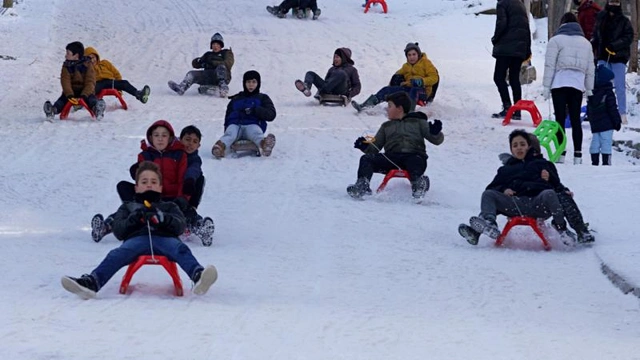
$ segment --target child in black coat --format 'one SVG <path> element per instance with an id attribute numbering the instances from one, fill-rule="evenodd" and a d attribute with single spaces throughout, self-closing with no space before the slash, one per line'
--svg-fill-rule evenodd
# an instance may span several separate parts
<path id="1" fill-rule="evenodd" d="M 587 117 L 591 126 L 592 138 L 590 150 L 592 165 L 596 166 L 599 165 L 599 155 L 602 154 L 602 165 L 611 165 L 612 143 L 613 130 L 619 131 L 621 128 L 622 120 L 617 107 L 616 97 L 613 91 L 613 87 L 612 80 L 614 76 L 613 72 L 603 65 L 599 65 L 596 70 L 595 85 L 593 91 L 593 95 L 588 97 L 587 106 Z"/>

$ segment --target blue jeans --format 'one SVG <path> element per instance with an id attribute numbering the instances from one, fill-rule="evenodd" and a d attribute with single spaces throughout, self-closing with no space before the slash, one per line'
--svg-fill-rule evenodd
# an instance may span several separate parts
<path id="1" fill-rule="evenodd" d="M 398 92 L 406 92 L 409 96 L 412 101 L 416 102 L 418 98 L 419 92 L 423 90 L 423 88 L 417 87 L 390 86 L 386 86 L 379 90 L 375 95 L 379 102 L 383 102 L 386 101 L 386 96 Z"/>
<path id="2" fill-rule="evenodd" d="M 598 65 L 604 65 L 611 70 L 614 74 L 614 78 L 613 80 L 619 112 L 621 115 L 627 113 L 626 94 L 626 85 L 625 81 L 626 67 L 626 63 L 608 63 L 602 60 L 598 60 Z"/>
<path id="3" fill-rule="evenodd" d="M 242 125 L 232 124 L 228 126 L 223 135 L 219 140 L 224 143 L 226 148 L 229 149 L 230 147 L 235 141 L 243 139 L 251 141 L 255 144 L 260 148 L 260 143 L 265 137 L 263 132 L 259 125 L 254 124 L 248 125 Z"/>
<path id="4" fill-rule="evenodd" d="M 91 274 L 96 280 L 99 289 L 103 287 L 115 273 L 119 271 L 122 267 L 127 266 L 136 260 L 140 255 L 151 255 L 149 236 L 142 235 L 125 240 L 118 248 L 116 248 L 110 251 L 102 262 L 93 270 Z M 189 248 L 182 242 L 176 238 L 170 237 L 152 236 L 154 254 L 165 256 L 171 261 L 175 262 L 192 278 L 196 271 L 204 268 L 198 262 L 192 254 Z"/>
<path id="5" fill-rule="evenodd" d="M 612 142 L 613 130 L 610 130 L 591 134 L 593 135 L 590 147 L 590 154 L 608 154 L 608 155 L 612 154 Z"/>

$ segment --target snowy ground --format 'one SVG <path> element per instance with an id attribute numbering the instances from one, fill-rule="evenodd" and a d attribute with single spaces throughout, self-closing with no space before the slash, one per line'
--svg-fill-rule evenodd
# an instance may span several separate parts
<path id="1" fill-rule="evenodd" d="M 389 0 L 389 14 L 381 14 L 379 7 L 363 15 L 360 1 L 321 0 L 321 20 L 276 19 L 264 10 L 268 2 L 181 0 L 111 2 L 24 0 L 0 17 L 0 55 L 13 55 L 17 60 L 0 60 L 0 100 L 4 159 L 0 172 L 0 249 L 4 257 L 0 287 L 0 355 L 6 359 L 480 359 L 640 359 L 640 311 L 637 297 L 623 295 L 600 271 L 601 260 L 633 283 L 640 284 L 635 219 L 640 210 L 640 170 L 619 153 L 613 154 L 614 167 L 559 165 L 562 179 L 574 192 L 586 218 L 598 232 L 593 248 L 565 249 L 554 240 L 554 250 L 545 253 L 527 229 L 515 231 L 503 249 L 497 249 L 485 238 L 474 248 L 457 235 L 456 226 L 478 212 L 480 194 L 499 166 L 497 154 L 508 150 L 507 134 L 518 126 L 503 127 L 488 115 L 500 107 L 492 77 L 491 38 L 495 17 L 472 15 L 484 7 L 477 1 Z M 126 177 L 148 125 L 160 118 L 170 120 L 177 130 L 194 123 L 204 132 L 202 151 L 207 187 L 200 210 L 216 220 L 215 244 L 209 249 L 193 241 L 190 247 L 203 264 L 216 264 L 221 277 L 206 296 L 173 297 L 169 277 L 158 267 L 145 267 L 134 276 L 132 295 L 119 295 L 120 272 L 101 291 L 96 301 L 83 301 L 61 289 L 60 276 L 87 273 L 118 243 L 111 235 L 98 244 L 91 241 L 88 226 L 93 213 L 113 211 L 119 204 L 114 185 Z M 431 189 L 422 205 L 412 203 L 407 182 L 395 179 L 385 192 L 361 203 L 351 200 L 344 188 L 354 180 L 360 152 L 351 147 L 355 137 L 375 131 L 385 119 L 382 105 L 371 115 L 356 115 L 352 108 L 320 107 L 294 89 L 293 82 L 308 70 L 326 73 L 335 47 L 350 47 L 364 85 L 359 101 L 383 86 L 404 60 L 402 50 L 408 41 L 419 41 L 443 77 L 437 99 L 426 113 L 443 121 L 446 140 L 440 147 L 428 146 Z M 262 89 L 274 99 L 279 117 L 268 127 L 279 139 L 272 157 L 213 160 L 208 151 L 221 133 L 226 101 L 199 96 L 194 88 L 181 98 L 169 91 L 166 80 L 180 80 L 194 58 L 207 50 L 210 36 L 219 30 L 236 55 L 231 92 L 241 91 L 241 73 L 252 68 L 262 72 Z M 128 95 L 129 111 L 119 110 L 111 99 L 103 122 L 93 122 L 80 111 L 67 122 L 45 123 L 41 103 L 59 96 L 59 73 L 66 43 L 77 40 L 97 48 L 103 58 L 110 59 L 135 86 L 151 85 L 150 103 L 143 105 Z M 541 98 L 539 80 L 523 90 L 547 116 L 548 107 Z M 535 40 L 534 62 L 541 80 L 545 40 Z M 638 136 L 635 132 L 615 133 L 616 140 Z M 584 152 L 591 137 L 586 126 Z M 632 117 L 631 126 L 640 125 L 637 115 Z M 544 20 L 538 20 L 536 29 L 545 29 Z M 519 126 L 533 129 L 527 119 Z"/>

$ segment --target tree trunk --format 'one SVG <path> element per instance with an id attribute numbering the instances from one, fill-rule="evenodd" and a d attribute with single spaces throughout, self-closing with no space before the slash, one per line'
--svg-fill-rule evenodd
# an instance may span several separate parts
<path id="1" fill-rule="evenodd" d="M 630 59 L 628 68 L 628 72 L 638 72 L 638 22 L 640 18 L 640 0 L 631 0 L 631 21 L 633 28 L 634 32 L 633 41 L 631 47 Z"/>
<path id="2" fill-rule="evenodd" d="M 552 38 L 553 34 L 558 28 L 560 24 L 560 20 L 565 13 L 570 11 L 572 2 L 571 0 L 549 0 L 548 15 L 548 38 Z"/>
<path id="3" fill-rule="evenodd" d="M 533 17 L 537 19 L 546 17 L 546 10 L 547 0 L 532 0 L 531 4 L 531 8 L 530 10 Z"/>
<path id="4" fill-rule="evenodd" d="M 3 7 L 6 8 L 12 8 L 13 6 L 13 0 L 3 0 Z"/>

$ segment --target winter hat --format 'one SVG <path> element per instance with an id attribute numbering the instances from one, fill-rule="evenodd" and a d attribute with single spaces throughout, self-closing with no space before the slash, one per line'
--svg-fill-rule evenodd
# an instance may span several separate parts
<path id="1" fill-rule="evenodd" d="M 387 96 L 386 99 L 387 102 L 392 102 L 397 106 L 402 106 L 403 109 L 405 114 L 409 113 L 411 108 L 411 100 L 409 96 L 406 92 L 402 91 L 398 91 Z"/>
<path id="2" fill-rule="evenodd" d="M 74 55 L 79 55 L 80 57 L 84 56 L 84 45 L 80 42 L 75 41 L 77 42 L 68 43 L 65 49 L 69 51 Z"/>
<path id="3" fill-rule="evenodd" d="M 221 34 L 219 33 L 215 33 L 211 38 L 210 46 L 211 48 L 214 42 L 218 42 L 221 46 L 223 49 L 224 47 L 224 40 Z"/>
<path id="4" fill-rule="evenodd" d="M 153 144 L 152 143 L 152 132 L 158 127 L 165 127 L 169 132 L 171 139 L 175 139 L 175 134 L 174 130 L 172 126 L 168 121 L 164 120 L 158 120 L 152 124 L 147 130 L 146 134 L 146 138 L 149 145 Z"/>
<path id="5" fill-rule="evenodd" d="M 419 47 L 418 41 L 414 43 L 408 43 L 405 48 L 404 51 L 406 57 L 407 53 L 411 50 L 415 50 L 420 56 L 422 54 L 421 50 Z"/>
<path id="6" fill-rule="evenodd" d="M 261 77 L 259 73 L 257 71 L 253 70 L 248 70 L 250 71 L 245 72 L 243 76 L 243 88 L 246 93 L 250 93 L 249 92 L 246 87 L 246 81 L 249 80 L 257 80 L 258 84 L 256 88 L 253 92 L 258 93 L 260 90 L 261 81 Z"/>
<path id="7" fill-rule="evenodd" d="M 335 50 L 334 55 L 338 55 L 342 60 L 343 64 L 348 63 L 352 65 L 354 65 L 355 64 L 353 60 L 351 59 L 352 53 L 350 49 L 345 47 L 343 47 Z"/>
<path id="8" fill-rule="evenodd" d="M 595 86 L 601 86 L 605 85 L 610 84 L 613 79 L 614 79 L 614 73 L 607 67 L 603 65 L 598 65 L 595 72 Z"/>

